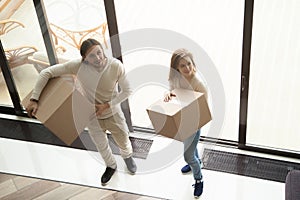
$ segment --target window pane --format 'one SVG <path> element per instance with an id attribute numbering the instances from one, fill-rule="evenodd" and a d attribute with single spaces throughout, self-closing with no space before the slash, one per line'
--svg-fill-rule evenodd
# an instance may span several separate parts
<path id="1" fill-rule="evenodd" d="M 16 7 L 17 4 L 9 5 L 4 8 L 6 15 L 1 15 L 1 26 L 7 28 L 4 28 L 8 31 L 3 32 L 1 36 L 1 40 L 3 45 L 10 69 L 21 100 L 31 91 L 37 78 L 38 72 L 36 65 L 32 62 L 33 54 L 39 51 L 45 51 L 45 48 L 36 13 L 33 3 L 33 1 L 25 1 Z M 2 102 L 7 105 L 12 105 L 9 94 L 7 91 L 4 80 L 1 73 L 1 98 L 0 102 Z"/>
<path id="2" fill-rule="evenodd" d="M 154 82 L 152 88 L 150 81 L 142 88 L 143 86 L 138 87 L 130 98 L 130 102 L 132 112 L 133 124 L 137 126 L 150 127 L 151 125 L 145 110 L 155 99 L 162 98 L 165 92 L 168 88 L 168 74 L 169 66 L 172 53 L 175 49 L 156 49 L 137 47 L 134 49 L 125 49 L 126 38 L 125 34 L 130 31 L 147 28 L 153 28 L 173 31 L 190 39 L 200 46 L 207 54 L 214 64 L 223 84 L 226 96 L 225 109 L 226 110 L 225 119 L 222 130 L 208 136 L 214 136 L 237 141 L 238 135 L 239 117 L 239 108 L 241 63 L 242 41 L 243 23 L 244 5 L 243 1 L 237 0 L 218 0 L 210 1 L 200 0 L 187 2 L 183 0 L 172 0 L 156 1 L 147 1 L 133 0 L 127 1 L 119 0 L 115 0 L 116 12 L 122 49 L 124 65 L 134 74 L 139 68 L 152 67 L 154 72 L 150 72 L 140 73 L 135 79 L 154 79 L 159 75 L 163 79 L 159 83 Z M 175 47 L 189 48 L 186 43 L 182 43 L 171 38 L 165 38 L 171 40 Z M 201 75 L 204 81 L 208 78 L 201 74 L 201 69 L 208 66 L 198 66 Z M 161 72 L 156 73 L 155 68 L 161 66 Z M 200 56 L 196 52 L 192 52 L 196 58 Z M 213 86 L 212 84 L 207 86 L 210 90 Z M 207 134 L 207 131 L 202 131 L 203 135 Z M 213 104 L 211 109 L 216 109 Z M 161 82 L 167 84 L 162 86 Z M 145 103 L 140 103 L 144 99 Z M 135 43 L 135 40 L 129 42 Z M 150 36 L 147 40 L 151 40 Z M 221 99 L 218 101 L 225 101 Z"/>
<path id="3" fill-rule="evenodd" d="M 300 85 L 300 81 L 298 77 L 300 72 L 300 60 L 299 56 L 300 50 L 300 2 L 297 0 L 262 0 L 254 3 L 254 14 L 252 44 L 250 74 L 247 131 L 247 143 L 257 145 L 300 151 L 299 140 L 300 142 L 300 128 L 298 124 L 300 112 L 300 105 L 299 107 L 300 97 L 299 91 Z"/>
<path id="4" fill-rule="evenodd" d="M 90 0 L 44 0 L 45 7 L 53 39 L 57 50 L 58 56 L 63 61 L 71 59 L 80 57 L 79 49 L 82 41 L 88 38 L 93 38 L 99 40 L 107 50 L 109 48 L 105 43 L 109 36 L 107 27 L 107 23 L 104 4 L 102 0 L 88 1 Z"/>
<path id="5" fill-rule="evenodd" d="M 0 78 L 0 92 L 1 90 L 0 97 L 0 105 L 2 106 L 6 106 L 10 105 L 9 106 L 13 105 L 10 97 L 9 92 L 4 79 L 2 72 L 1 71 Z"/>

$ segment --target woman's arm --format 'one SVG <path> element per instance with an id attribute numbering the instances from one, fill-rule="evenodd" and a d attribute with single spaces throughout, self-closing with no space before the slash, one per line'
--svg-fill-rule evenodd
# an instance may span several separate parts
<path id="1" fill-rule="evenodd" d="M 207 101 L 208 99 L 208 93 L 206 88 L 203 83 L 199 81 L 196 88 L 195 87 L 195 91 L 199 92 L 204 93 L 204 95 Z"/>
<path id="2" fill-rule="evenodd" d="M 169 92 L 166 93 L 164 97 L 164 101 L 167 102 L 171 100 L 173 98 L 171 97 L 176 97 L 176 94 L 172 93 L 171 91 L 175 89 L 175 84 L 174 80 L 169 80 Z"/>

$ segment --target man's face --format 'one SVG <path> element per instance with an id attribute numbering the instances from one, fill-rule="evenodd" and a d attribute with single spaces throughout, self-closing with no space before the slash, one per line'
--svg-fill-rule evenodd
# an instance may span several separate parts
<path id="1" fill-rule="evenodd" d="M 101 47 L 99 46 L 101 45 L 95 45 L 91 47 L 91 51 L 90 49 L 87 54 L 85 59 L 84 60 L 88 62 L 91 66 L 92 65 L 96 67 L 100 67 L 104 65 L 103 64 L 105 59 L 104 53 Z"/>

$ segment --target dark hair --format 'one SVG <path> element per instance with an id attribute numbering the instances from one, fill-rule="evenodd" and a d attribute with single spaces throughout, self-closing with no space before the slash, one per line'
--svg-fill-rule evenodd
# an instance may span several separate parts
<path id="1" fill-rule="evenodd" d="M 90 48 L 95 45 L 99 45 L 103 51 L 103 48 L 100 42 L 94 39 L 90 38 L 82 42 L 80 49 L 80 53 L 82 57 L 82 62 L 86 56 L 87 53 Z"/>

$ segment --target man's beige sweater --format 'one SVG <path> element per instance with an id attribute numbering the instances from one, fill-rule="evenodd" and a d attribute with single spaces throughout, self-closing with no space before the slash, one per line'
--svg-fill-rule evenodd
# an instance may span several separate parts
<path id="1" fill-rule="evenodd" d="M 54 65 L 43 70 L 40 74 L 35 86 L 31 97 L 38 100 L 43 89 L 46 85 L 49 79 L 63 75 L 69 74 L 71 75 L 75 75 L 79 81 L 84 92 L 89 101 L 94 104 L 103 103 L 107 103 L 111 106 L 98 118 L 102 119 L 107 118 L 111 116 L 115 113 L 121 111 L 120 103 L 127 99 L 132 92 L 129 82 L 126 78 L 125 70 L 123 64 L 118 60 L 112 57 L 103 68 L 99 68 L 97 69 L 93 66 L 86 64 L 79 59 L 72 60 L 68 62 L 61 64 Z M 120 91 L 119 93 L 118 86 L 120 86 Z"/>

